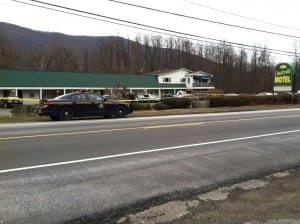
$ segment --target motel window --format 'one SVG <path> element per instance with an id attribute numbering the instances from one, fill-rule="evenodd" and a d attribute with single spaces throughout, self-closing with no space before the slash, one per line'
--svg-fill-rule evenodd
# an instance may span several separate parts
<path id="1" fill-rule="evenodd" d="M 171 82 L 171 78 L 163 78 L 163 82 L 167 83 Z"/>
<path id="2" fill-rule="evenodd" d="M 35 92 L 34 91 L 30 91 L 29 94 L 30 99 L 31 98 L 35 98 Z"/>

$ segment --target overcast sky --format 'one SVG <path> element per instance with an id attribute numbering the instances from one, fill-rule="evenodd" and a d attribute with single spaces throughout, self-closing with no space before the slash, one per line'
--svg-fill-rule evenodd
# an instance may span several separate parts
<path id="1" fill-rule="evenodd" d="M 121 1 L 167 11 L 219 22 L 225 23 L 293 36 L 296 37 L 284 37 L 253 31 L 249 31 L 202 21 L 189 19 L 120 4 L 105 0 L 41 0 L 43 1 L 102 15 L 157 27 L 200 36 L 251 45 L 267 46 L 269 48 L 287 51 L 294 51 L 296 42 L 300 45 L 300 2 L 293 0 L 253 0 L 249 1 L 235 0 L 119 0 Z M 112 35 L 117 35 L 132 38 L 139 34 L 143 35 L 146 31 L 131 28 L 123 26 L 110 24 L 102 21 L 85 18 L 26 5 L 10 0 L 0 0 L 0 21 L 14 24 L 42 31 L 53 31 L 73 35 L 91 35 L 95 36 Z M 293 59 L 277 55 L 274 55 L 276 62 L 292 60 Z M 24 2 L 33 3 L 27 0 L 19 0 Z"/>

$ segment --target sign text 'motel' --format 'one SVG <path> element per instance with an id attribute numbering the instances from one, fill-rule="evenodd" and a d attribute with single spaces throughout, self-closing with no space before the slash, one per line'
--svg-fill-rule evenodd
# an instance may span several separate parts
<path id="1" fill-rule="evenodd" d="M 295 74 L 293 66 L 287 63 L 281 63 L 277 65 L 276 65 L 275 69 L 274 80 L 274 86 L 273 90 L 277 92 L 284 91 L 290 92 L 293 91 L 294 74 Z"/>

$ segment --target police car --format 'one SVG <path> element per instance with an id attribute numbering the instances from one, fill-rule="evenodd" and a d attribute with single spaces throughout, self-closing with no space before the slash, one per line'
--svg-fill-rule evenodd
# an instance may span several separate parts
<path id="1" fill-rule="evenodd" d="M 40 107 L 38 109 L 38 114 L 41 116 L 49 116 L 53 120 L 70 120 L 74 117 L 93 116 L 113 117 L 120 118 L 124 117 L 129 114 L 133 112 L 132 106 L 127 103 L 109 100 L 103 97 L 93 93 L 85 92 L 77 92 L 75 93 L 71 93 L 59 96 L 55 98 L 41 101 Z"/>

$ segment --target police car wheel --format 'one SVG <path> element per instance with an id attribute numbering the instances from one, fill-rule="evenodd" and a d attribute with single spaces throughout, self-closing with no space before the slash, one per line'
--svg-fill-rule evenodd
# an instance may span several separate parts
<path id="1" fill-rule="evenodd" d="M 58 120 L 58 116 L 51 116 L 53 115 L 50 116 L 51 120 L 56 121 Z"/>
<path id="2" fill-rule="evenodd" d="M 121 118 L 125 117 L 126 113 L 126 108 L 122 106 L 118 106 L 115 110 L 115 117 L 117 118 Z"/>
<path id="3" fill-rule="evenodd" d="M 63 107 L 60 111 L 58 117 L 59 120 L 71 120 L 73 118 L 74 114 L 74 112 L 72 108 L 68 107 Z"/>

